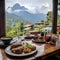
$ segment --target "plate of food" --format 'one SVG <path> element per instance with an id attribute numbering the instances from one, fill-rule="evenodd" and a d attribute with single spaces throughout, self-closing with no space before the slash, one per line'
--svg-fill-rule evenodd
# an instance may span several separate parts
<path id="1" fill-rule="evenodd" d="M 45 43 L 46 41 L 42 38 L 38 38 L 31 40 L 36 43 Z"/>
<path id="2" fill-rule="evenodd" d="M 34 35 L 32 34 L 28 35 L 25 35 L 25 39 L 30 39 L 34 38 Z"/>
<path id="3" fill-rule="evenodd" d="M 28 43 L 25 43 L 21 44 L 13 44 L 9 46 L 5 49 L 6 54 L 13 56 L 19 56 L 17 57 L 27 56 L 33 54 L 37 52 L 36 46 L 33 45 Z"/>

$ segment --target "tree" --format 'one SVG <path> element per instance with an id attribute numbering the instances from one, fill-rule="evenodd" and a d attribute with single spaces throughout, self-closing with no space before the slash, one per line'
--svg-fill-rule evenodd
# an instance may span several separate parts
<path id="1" fill-rule="evenodd" d="M 6 33 L 12 29 L 11 25 L 10 24 L 6 24 Z"/>
<path id="2" fill-rule="evenodd" d="M 16 27 L 19 31 L 23 31 L 23 23 L 22 22 L 18 22 L 17 24 L 16 22 Z"/>
<path id="3" fill-rule="evenodd" d="M 15 37 L 16 35 L 16 30 L 14 29 L 12 29 L 5 34 L 10 37 Z"/>
<path id="4" fill-rule="evenodd" d="M 23 22 L 20 22 L 16 23 L 16 29 L 17 35 L 20 35 L 21 32 L 23 32 Z"/>
<path id="5" fill-rule="evenodd" d="M 52 14 L 53 16 L 52 11 L 49 11 L 47 14 L 47 19 L 46 23 L 52 23 Z M 57 24 L 60 24 L 60 15 L 58 13 L 57 18 Z M 60 9 L 60 8 L 59 7 L 59 9 Z"/>
<path id="6" fill-rule="evenodd" d="M 44 22 L 44 20 L 41 20 L 41 22 Z"/>
<path id="7" fill-rule="evenodd" d="M 50 23 L 51 23 L 52 19 L 52 11 L 49 11 L 47 14 L 47 22 Z"/>
<path id="8" fill-rule="evenodd" d="M 23 22 L 21 22 L 20 25 L 20 30 L 22 33 L 23 29 Z"/>

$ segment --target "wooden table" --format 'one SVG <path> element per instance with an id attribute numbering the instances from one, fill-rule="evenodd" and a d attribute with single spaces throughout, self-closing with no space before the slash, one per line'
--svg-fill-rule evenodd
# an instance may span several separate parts
<path id="1" fill-rule="evenodd" d="M 21 58 L 20 56 L 18 59 L 17 58 L 16 56 L 16 58 L 14 57 L 7 56 L 5 52 L 5 49 L 1 48 L 0 49 L 0 60 L 32 60 L 36 60 L 37 58 L 41 58 L 42 60 L 49 56 L 50 56 L 59 52 L 60 48 L 59 46 L 55 46 L 48 44 L 37 44 L 32 42 L 32 43 L 37 45 L 38 49 L 38 52 L 33 55 L 26 57 Z M 31 42 L 31 41 L 30 40 L 30 42 Z"/>

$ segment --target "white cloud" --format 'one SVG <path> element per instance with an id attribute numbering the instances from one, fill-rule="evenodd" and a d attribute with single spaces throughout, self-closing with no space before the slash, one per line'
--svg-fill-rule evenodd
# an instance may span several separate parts
<path id="1" fill-rule="evenodd" d="M 11 8 L 8 8 L 7 12 L 11 13 L 12 12 Z"/>
<path id="2" fill-rule="evenodd" d="M 41 4 L 41 6 L 29 7 L 28 5 L 28 11 L 32 13 L 42 13 L 46 14 L 49 10 L 49 4 L 47 3 L 43 4 Z"/>
<path id="3" fill-rule="evenodd" d="M 49 3 L 43 3 L 45 4 L 41 4 L 44 6 L 49 8 Z"/>
<path id="4" fill-rule="evenodd" d="M 6 2 L 6 10 L 9 6 L 11 7 L 16 3 L 18 3 L 22 6 L 26 6 L 24 7 L 28 8 L 28 12 L 33 13 L 45 13 L 45 15 L 48 11 L 52 10 L 52 0 L 5 0 Z M 45 6 L 46 8 L 44 10 L 44 8 Z M 43 8 L 43 10 L 41 9 Z M 43 6 L 44 6 L 44 7 L 43 7 Z"/>
<path id="5" fill-rule="evenodd" d="M 20 12 L 22 10 L 14 10 L 14 12 Z"/>

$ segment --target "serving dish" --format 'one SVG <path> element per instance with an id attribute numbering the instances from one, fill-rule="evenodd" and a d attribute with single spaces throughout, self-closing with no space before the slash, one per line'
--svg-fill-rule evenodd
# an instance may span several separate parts
<path id="1" fill-rule="evenodd" d="M 37 39 L 33 39 L 32 42 L 39 43 L 45 43 L 47 42 L 43 39 L 39 39 L 41 38 Z"/>
<path id="2" fill-rule="evenodd" d="M 11 45 L 9 46 L 5 49 L 6 54 L 10 55 L 11 56 L 15 56 L 19 57 L 28 56 L 33 54 L 37 52 L 37 49 L 34 50 L 28 53 L 23 53 L 25 52 L 21 53 L 13 53 L 11 50 Z"/>

